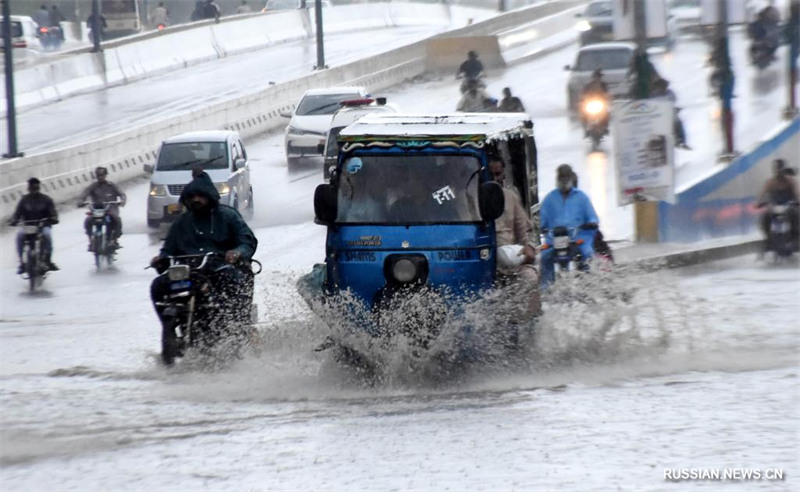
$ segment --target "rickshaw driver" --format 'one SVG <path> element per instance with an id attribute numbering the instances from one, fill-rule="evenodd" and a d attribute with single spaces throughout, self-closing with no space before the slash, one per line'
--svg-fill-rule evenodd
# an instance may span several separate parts
<path id="1" fill-rule="evenodd" d="M 538 315 L 541 311 L 541 302 L 539 290 L 539 273 L 534 265 L 536 257 L 536 248 L 532 240 L 533 226 L 531 221 L 524 209 L 520 198 L 516 191 L 512 188 L 504 186 L 505 174 L 505 166 L 502 160 L 493 157 L 489 163 L 489 170 L 493 180 L 503 187 L 504 199 L 504 212 L 495 222 L 496 237 L 498 248 L 510 245 L 518 245 L 523 247 L 518 254 L 521 258 L 519 264 L 502 265 L 498 260 L 498 273 L 505 276 L 514 276 L 522 282 L 521 294 L 531 298 L 525 315 Z"/>

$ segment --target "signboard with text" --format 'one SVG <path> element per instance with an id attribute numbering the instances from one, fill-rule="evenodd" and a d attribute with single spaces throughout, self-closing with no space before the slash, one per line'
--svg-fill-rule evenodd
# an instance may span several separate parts
<path id="1" fill-rule="evenodd" d="M 674 202 L 674 168 L 673 103 L 665 99 L 647 99 L 645 100 L 618 100 L 614 102 L 612 116 L 617 182 L 618 202 L 620 206 L 639 201 L 659 201 Z"/>

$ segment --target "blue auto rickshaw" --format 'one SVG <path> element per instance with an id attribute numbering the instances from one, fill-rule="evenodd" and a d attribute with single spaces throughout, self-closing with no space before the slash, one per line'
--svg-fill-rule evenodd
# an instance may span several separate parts
<path id="1" fill-rule="evenodd" d="M 503 189 L 492 180 L 488 169 L 489 158 L 500 157 L 506 165 L 506 184 L 515 186 L 525 210 L 534 215 L 538 213 L 537 174 L 537 154 L 532 122 L 526 114 L 487 113 L 434 116 L 414 116 L 394 114 L 366 116 L 342 130 L 338 137 L 338 160 L 329 183 L 319 185 L 314 195 L 315 222 L 327 226 L 325 261 L 298 283 L 301 294 L 315 311 L 330 316 L 332 311 L 319 308 L 347 297 L 346 308 L 336 311 L 339 318 L 348 318 L 361 330 L 376 338 L 390 338 L 401 332 L 422 348 L 427 348 L 436 337 L 440 323 L 453 318 L 465 304 L 480 299 L 497 286 L 497 253 L 494 220 L 502 215 L 504 207 Z M 422 294 L 421 302 L 409 303 L 407 299 Z"/>

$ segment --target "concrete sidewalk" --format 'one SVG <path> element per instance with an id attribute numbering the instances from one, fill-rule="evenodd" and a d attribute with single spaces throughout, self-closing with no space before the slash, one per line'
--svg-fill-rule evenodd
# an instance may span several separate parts
<path id="1" fill-rule="evenodd" d="M 677 268 L 744 255 L 760 251 L 763 244 L 763 238 L 758 234 L 751 235 L 724 237 L 693 243 L 637 243 L 623 242 L 610 244 L 617 264 L 632 264 L 649 269 L 668 268 Z"/>

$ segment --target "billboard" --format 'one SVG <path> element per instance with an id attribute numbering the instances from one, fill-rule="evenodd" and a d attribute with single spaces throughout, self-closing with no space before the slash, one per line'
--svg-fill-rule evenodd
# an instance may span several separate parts
<path id="1" fill-rule="evenodd" d="M 612 116 L 618 196 L 618 204 L 622 206 L 637 201 L 650 201 L 661 200 L 674 203 L 674 137 L 673 132 L 674 110 L 673 103 L 666 99 L 614 100 Z"/>

